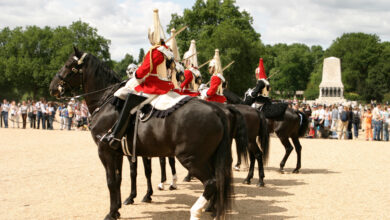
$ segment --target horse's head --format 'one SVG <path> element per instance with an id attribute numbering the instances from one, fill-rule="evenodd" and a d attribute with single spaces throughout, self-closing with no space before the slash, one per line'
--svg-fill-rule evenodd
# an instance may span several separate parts
<path id="1" fill-rule="evenodd" d="M 59 70 L 52 80 L 49 87 L 50 93 L 53 96 L 60 98 L 67 92 L 71 92 L 82 87 L 83 83 L 83 68 L 85 60 L 87 54 L 80 51 L 74 46 L 74 53 L 71 54 L 68 59 L 65 63 L 63 67 Z"/>

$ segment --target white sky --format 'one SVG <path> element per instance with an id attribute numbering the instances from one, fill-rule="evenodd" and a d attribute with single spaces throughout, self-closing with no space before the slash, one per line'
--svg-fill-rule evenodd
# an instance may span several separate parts
<path id="1" fill-rule="evenodd" d="M 196 0 L 115 0 L 111 1 L 103 0 L 85 0 L 81 1 L 71 0 L 0 0 L 0 28 L 32 25 L 56 27 L 60 25 L 67 26 L 80 19 L 98 29 L 98 34 L 111 40 L 110 51 L 113 60 L 121 60 L 127 52 L 137 58 L 140 47 L 146 49 L 150 46 L 147 37 L 147 29 L 152 23 L 152 10 L 157 7 L 160 11 L 160 18 L 164 29 L 169 22 L 172 13 L 182 14 L 184 8 L 190 8 Z M 254 29 L 261 34 L 261 39 L 265 44 L 286 43 L 303 43 L 309 45 L 321 45 L 325 49 L 338 37 L 344 33 L 355 32 L 375 33 L 384 41 L 390 41 L 390 1 L 386 0 L 293 0 L 237 0 L 237 4 L 241 10 L 245 9 L 254 17 Z"/>

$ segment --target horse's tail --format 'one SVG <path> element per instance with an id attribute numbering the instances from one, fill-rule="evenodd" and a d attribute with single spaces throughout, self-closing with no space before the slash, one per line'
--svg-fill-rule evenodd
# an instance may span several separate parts
<path id="1" fill-rule="evenodd" d="M 230 137 L 228 127 L 227 117 L 225 115 L 222 110 L 217 113 L 223 125 L 223 137 L 219 145 L 215 154 L 215 161 L 214 166 L 215 166 L 216 188 L 217 186 L 216 193 L 216 199 L 215 206 L 217 214 L 217 218 L 224 216 L 225 212 L 230 208 L 231 203 L 230 196 L 233 192 L 232 183 L 232 154 L 231 150 Z"/>
<path id="2" fill-rule="evenodd" d="M 300 117 L 301 122 L 298 133 L 299 137 L 303 137 L 305 134 L 308 128 L 309 123 L 307 115 L 304 113 L 299 111 L 298 114 Z"/>
<path id="3" fill-rule="evenodd" d="M 244 159 L 244 163 L 247 163 L 248 153 L 247 155 L 248 141 L 248 134 L 246 122 L 244 117 L 234 106 L 228 105 L 227 107 L 234 117 L 234 136 L 236 143 L 237 154 L 238 158 L 242 158 Z"/>
<path id="4" fill-rule="evenodd" d="M 266 165 L 268 161 L 269 155 L 269 149 L 270 143 L 269 145 L 270 140 L 269 135 L 268 126 L 266 118 L 263 112 L 257 110 L 257 112 L 259 116 L 260 123 L 258 136 L 259 136 L 260 141 L 258 140 L 260 143 L 261 148 L 263 157 L 263 164 Z"/>

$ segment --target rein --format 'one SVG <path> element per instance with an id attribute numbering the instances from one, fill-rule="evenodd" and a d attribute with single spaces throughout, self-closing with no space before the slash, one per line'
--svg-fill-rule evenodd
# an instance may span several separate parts
<path id="1" fill-rule="evenodd" d="M 76 96 L 68 97 L 62 97 L 59 99 L 69 100 L 73 98 L 76 99 L 90 95 L 95 94 L 100 92 L 105 91 L 118 85 L 119 84 L 121 84 L 128 81 L 129 80 L 124 80 L 124 81 L 117 83 L 102 89 L 86 93 L 81 94 Z"/>

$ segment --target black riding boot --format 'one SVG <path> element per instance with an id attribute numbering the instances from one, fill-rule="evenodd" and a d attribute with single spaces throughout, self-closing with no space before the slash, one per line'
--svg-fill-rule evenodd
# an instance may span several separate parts
<path id="1" fill-rule="evenodd" d="M 138 105 L 146 99 L 146 97 L 136 95 L 132 94 L 129 94 L 126 99 L 123 107 L 119 117 L 111 133 L 107 134 L 104 138 L 103 141 L 108 142 L 110 147 L 115 150 L 121 147 L 121 140 L 122 138 L 125 134 L 131 117 L 130 113 L 131 109 L 132 109 Z"/>

